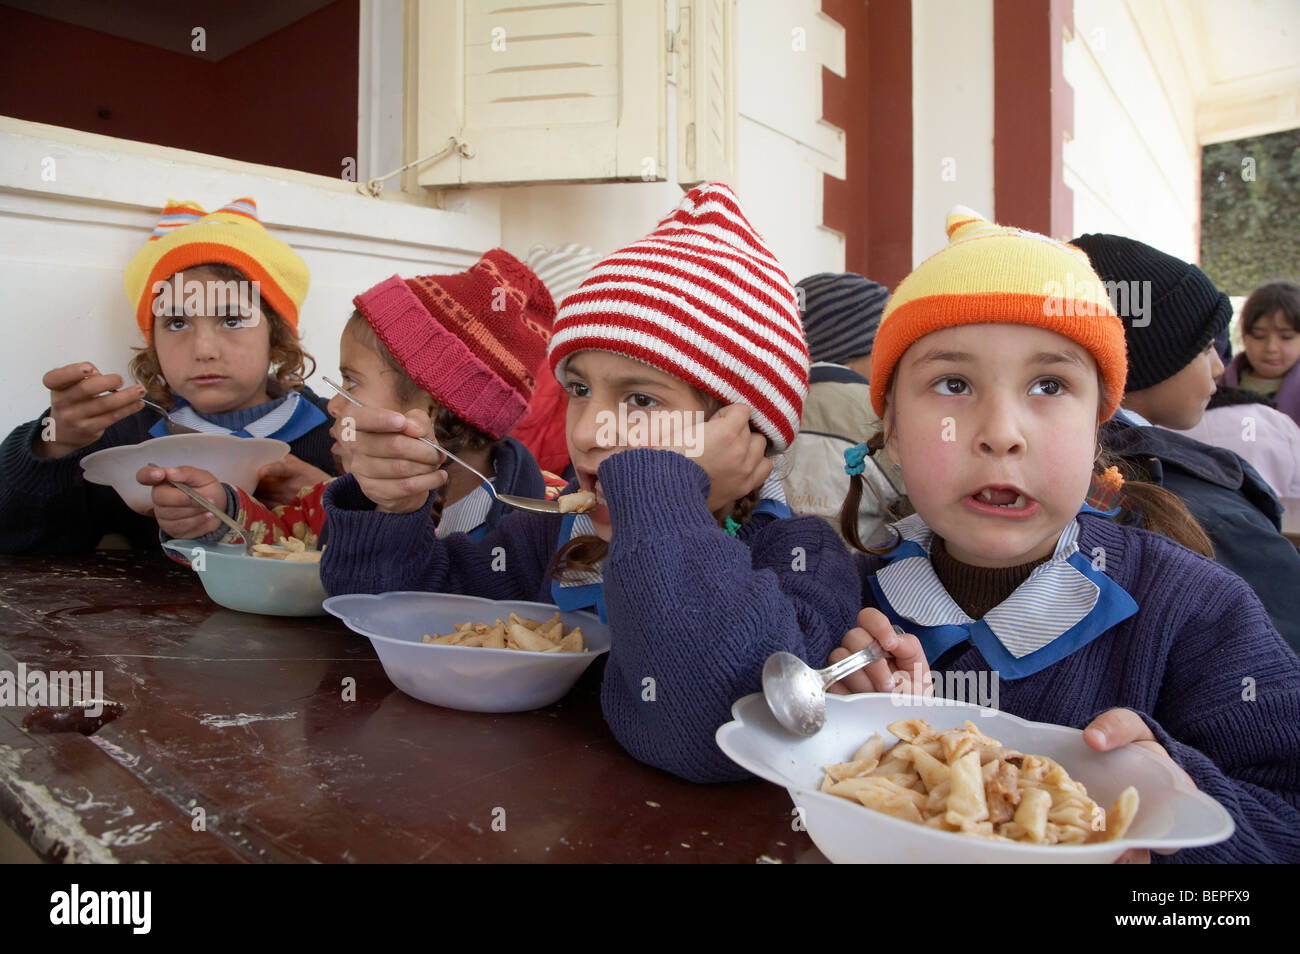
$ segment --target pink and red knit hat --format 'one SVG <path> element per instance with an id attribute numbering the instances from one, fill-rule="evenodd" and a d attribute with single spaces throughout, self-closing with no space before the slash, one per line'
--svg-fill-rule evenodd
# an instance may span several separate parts
<path id="1" fill-rule="evenodd" d="M 492 249 L 465 273 L 421 276 L 405 281 L 396 275 L 354 298 L 354 304 L 411 380 L 464 421 L 499 441 L 525 416 L 544 357 L 556 306 L 545 286 L 526 265 L 502 249 Z"/>
<path id="2" fill-rule="evenodd" d="M 551 368 L 562 381 L 564 360 L 582 350 L 604 350 L 632 358 L 671 375 L 728 404 L 743 403 L 751 408 L 751 421 L 779 453 L 796 437 L 808 388 L 809 359 L 794 288 L 771 251 L 744 216 L 735 193 L 724 184 L 714 183 L 694 188 L 648 236 L 602 259 L 575 291 L 567 295 L 554 325 L 548 356 Z"/>

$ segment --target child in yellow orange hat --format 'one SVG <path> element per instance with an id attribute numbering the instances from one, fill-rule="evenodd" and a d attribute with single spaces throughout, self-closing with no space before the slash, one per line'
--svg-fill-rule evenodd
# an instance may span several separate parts
<path id="1" fill-rule="evenodd" d="M 893 525 L 894 540 L 858 555 L 863 608 L 832 662 L 875 641 L 894 656 L 844 680 L 846 690 L 927 693 L 946 684 L 945 696 L 993 706 L 1025 719 L 1083 728 L 1085 743 L 1102 752 L 1133 742 L 1169 762 L 1228 809 L 1237 827 L 1231 839 L 1155 860 L 1263 862 L 1300 860 L 1300 662 L 1284 644 L 1255 593 L 1242 579 L 1171 538 L 1176 536 L 1205 551 L 1205 535 L 1174 496 L 1152 485 L 1124 484 L 1099 456 L 1098 430 L 1120 404 L 1127 373 L 1124 327 L 1083 251 L 1036 234 L 997 226 L 960 207 L 947 218 L 949 244 L 903 279 L 884 311 L 872 355 L 871 396 L 884 428 L 878 444 L 900 468 L 915 513 Z M 1003 835 L 1012 819 L 989 811 L 969 829 L 988 838 Z M 1085 502 L 1098 483 L 1106 485 L 1120 506 L 1105 514 Z M 857 501 L 845 501 L 846 531 L 856 525 Z M 1137 528 L 1131 522 L 1163 527 L 1165 534 Z M 1143 831 L 1140 807 L 1134 831 Z"/>
<path id="2" fill-rule="evenodd" d="M 92 452 L 168 434 L 163 417 L 141 404 L 143 396 L 171 410 L 173 419 L 200 432 L 277 438 L 289 443 L 292 454 L 267 478 L 263 493 L 286 496 L 334 472 L 325 402 L 303 384 L 315 365 L 297 337 L 298 316 L 310 282 L 305 263 L 288 245 L 270 235 L 259 221 L 253 199 L 241 198 L 210 214 L 193 202 L 168 202 L 153 234 L 127 266 L 124 285 L 145 342 L 129 366 L 136 383 L 125 388 L 121 375 L 101 373 L 92 363 L 80 362 L 47 371 L 42 383 L 50 392 L 50 408 L 35 420 L 15 429 L 0 448 L 0 552 L 77 552 L 92 549 L 105 533 L 123 533 L 134 547 L 157 546 L 158 525 L 128 509 L 112 489 L 84 482 L 79 461 Z M 186 467 L 167 471 L 171 480 L 188 481 L 192 476 Z M 168 494 L 183 495 L 172 488 L 155 488 L 155 506 Z"/>

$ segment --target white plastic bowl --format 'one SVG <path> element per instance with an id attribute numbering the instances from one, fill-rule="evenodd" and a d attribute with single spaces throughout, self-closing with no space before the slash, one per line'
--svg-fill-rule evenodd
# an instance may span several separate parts
<path id="1" fill-rule="evenodd" d="M 195 467 L 210 472 L 222 482 L 241 487 L 252 494 L 256 487 L 258 470 L 266 464 L 283 459 L 290 449 L 286 442 L 270 438 L 243 438 L 219 434 L 181 434 L 153 438 L 138 444 L 115 447 L 93 453 L 80 460 L 85 479 L 94 483 L 112 486 L 129 506 L 140 514 L 152 513 L 151 488 L 138 483 L 134 477 L 140 469 L 152 463 L 162 467 Z"/>
<path id="2" fill-rule="evenodd" d="M 422 636 L 451 633 L 457 623 L 505 620 L 512 611 L 520 616 L 545 621 L 557 613 L 557 606 L 542 603 L 497 601 L 468 596 L 420 592 L 391 592 L 379 595 L 340 595 L 325 600 L 324 609 L 344 621 L 351 630 L 370 638 L 388 677 L 399 689 L 416 699 L 444 707 L 477 712 L 515 712 L 542 708 L 562 698 L 590 664 L 610 647 L 610 629 L 595 616 L 584 612 L 560 612 L 565 627 L 581 626 L 588 650 L 582 653 L 548 653 L 422 643 Z"/>
<path id="3" fill-rule="evenodd" d="M 799 739 L 777 723 L 761 694 L 746 695 L 731 707 L 734 720 L 717 729 L 717 743 L 727 755 L 744 768 L 788 790 L 814 843 L 832 862 L 843 863 L 1112 863 L 1128 848 L 1181 848 L 1213 844 L 1230 838 L 1235 828 L 1230 815 L 1217 801 L 1188 784 L 1171 764 L 1137 745 L 1102 754 L 1087 746 L 1079 729 L 1027 721 L 1000 711 L 942 700 L 927 705 L 885 692 L 828 697 L 826 726 L 815 736 Z M 1084 784 L 1090 797 L 1107 810 L 1122 789 L 1132 784 L 1139 791 L 1139 810 L 1125 838 L 1116 841 L 1082 845 L 1043 846 L 993 840 L 932 829 L 895 818 L 819 790 L 825 765 L 846 761 L 874 732 L 893 743 L 887 725 L 908 718 L 922 718 L 938 730 L 961 727 L 965 720 L 973 721 L 981 732 L 1020 752 L 1047 756 L 1059 762 L 1074 779 Z"/>
<path id="4" fill-rule="evenodd" d="M 320 579 L 318 563 L 298 562 L 248 556 L 242 544 L 200 544 L 193 540 L 178 539 L 165 542 L 163 546 L 186 560 L 197 573 L 209 598 L 223 607 L 241 612 L 280 616 L 324 616 L 323 602 L 328 596 Z"/>

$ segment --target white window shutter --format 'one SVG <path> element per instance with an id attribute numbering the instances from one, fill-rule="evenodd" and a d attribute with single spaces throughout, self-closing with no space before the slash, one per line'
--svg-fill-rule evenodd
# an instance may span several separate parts
<path id="1" fill-rule="evenodd" d="M 665 179 L 667 159 L 664 4 L 656 0 L 421 0 L 417 5 L 418 62 L 415 66 L 413 115 L 408 114 L 418 144 L 412 159 L 439 151 L 453 135 L 470 145 L 473 159 L 454 154 L 418 168 L 417 183 L 428 187 L 535 182 Z"/>
<path id="2" fill-rule="evenodd" d="M 677 103 L 678 182 L 685 188 L 706 181 L 720 181 L 734 185 L 736 178 L 737 143 L 736 0 L 685 0 L 680 7 L 676 47 L 678 56 Z"/>

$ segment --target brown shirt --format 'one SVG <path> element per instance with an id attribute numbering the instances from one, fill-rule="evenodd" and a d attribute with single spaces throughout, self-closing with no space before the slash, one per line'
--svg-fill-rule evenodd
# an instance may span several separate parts
<path id="1" fill-rule="evenodd" d="M 935 535 L 931 546 L 930 557 L 934 571 L 951 597 L 966 614 L 977 620 L 1008 597 L 1018 586 L 1026 580 L 1034 568 L 1050 560 L 1050 556 L 1013 567 L 999 568 L 977 567 L 957 561 L 947 552 L 943 539 Z"/>

